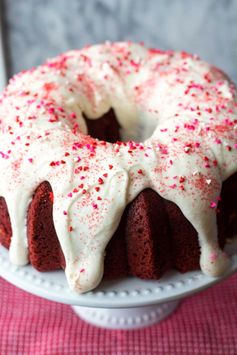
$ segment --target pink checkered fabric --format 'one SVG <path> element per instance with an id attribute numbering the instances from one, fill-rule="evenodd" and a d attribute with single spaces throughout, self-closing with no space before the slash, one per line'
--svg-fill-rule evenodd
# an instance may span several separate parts
<path id="1" fill-rule="evenodd" d="M 0 298 L 1 302 L 0 313 L 0 355 L 29 355 L 40 354 L 44 355 L 79 354 L 93 354 L 136 355 L 153 354 L 172 355 L 176 354 L 225 355 L 237 355 L 237 274 L 226 281 L 184 301 L 175 313 L 161 324 L 140 330 L 126 331 L 107 330 L 94 327 L 79 319 L 69 306 L 51 302 L 29 294 L 11 285 L 0 278 Z"/>

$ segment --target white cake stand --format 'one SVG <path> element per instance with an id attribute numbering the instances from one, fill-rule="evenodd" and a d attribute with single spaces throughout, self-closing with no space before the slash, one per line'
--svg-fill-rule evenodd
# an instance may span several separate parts
<path id="1" fill-rule="evenodd" d="M 59 271 L 42 273 L 38 272 L 29 265 L 22 267 L 12 265 L 9 261 L 8 252 L 4 247 L 0 246 L 0 276 L 23 290 L 50 300 L 72 305 L 75 312 L 83 319 L 95 325 L 102 327 L 116 329 L 131 329 L 144 327 L 159 322 L 172 313 L 175 309 L 181 299 L 195 293 L 205 289 L 221 281 L 232 274 L 237 270 L 237 237 L 227 246 L 226 251 L 231 257 L 231 265 L 227 273 L 222 278 L 214 278 L 204 275 L 201 271 L 189 272 L 185 274 L 181 274 L 175 271 L 168 272 L 160 281 L 145 281 L 135 278 L 126 278 L 113 281 L 103 281 L 97 289 L 82 295 L 79 295 L 69 289 L 65 276 L 63 271 Z"/>

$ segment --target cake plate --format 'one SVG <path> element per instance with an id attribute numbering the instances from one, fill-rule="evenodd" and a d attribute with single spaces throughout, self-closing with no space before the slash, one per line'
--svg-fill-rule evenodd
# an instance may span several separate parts
<path id="1" fill-rule="evenodd" d="M 38 272 L 29 265 L 25 266 L 18 266 L 12 265 L 9 261 L 8 252 L 4 247 L 0 246 L 0 276 L 16 286 L 26 291 L 49 300 L 71 305 L 74 311 L 83 319 L 94 325 L 112 329 L 128 329 L 141 328 L 161 321 L 173 312 L 181 300 L 188 296 L 205 289 L 221 281 L 232 274 L 237 270 L 237 237 L 227 245 L 226 251 L 231 257 L 231 264 L 227 273 L 222 278 L 215 278 L 204 275 L 201 271 L 195 271 L 181 274 L 176 271 L 169 271 L 160 281 L 144 281 L 133 277 L 107 281 L 103 281 L 96 289 L 83 295 L 79 295 L 71 290 L 69 288 L 63 271 L 45 272 L 47 273 Z"/>

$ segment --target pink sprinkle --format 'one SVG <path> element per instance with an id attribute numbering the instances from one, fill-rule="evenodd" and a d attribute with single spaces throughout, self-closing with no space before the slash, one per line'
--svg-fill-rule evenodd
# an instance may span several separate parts
<path id="1" fill-rule="evenodd" d="M 221 140 L 219 138 L 215 138 L 215 143 L 220 144 L 221 144 Z"/>
<path id="2" fill-rule="evenodd" d="M 175 184 L 168 186 L 173 189 L 174 189 L 178 186 Z"/>
<path id="3" fill-rule="evenodd" d="M 133 60 L 130 61 L 131 66 L 132 66 L 137 70 L 138 70 L 140 65 L 138 64 L 140 63 L 138 63 Z"/>
<path id="4" fill-rule="evenodd" d="M 158 147 L 162 155 L 163 154 L 168 154 L 168 150 L 167 147 L 160 144 L 158 144 Z"/>
<path id="5" fill-rule="evenodd" d="M 215 262 L 216 261 L 218 256 L 216 252 L 212 252 L 209 257 L 209 258 L 211 262 Z"/>
<path id="6" fill-rule="evenodd" d="M 75 119 L 76 117 L 76 113 L 74 112 L 73 111 L 70 115 L 71 118 Z"/>
<path id="7" fill-rule="evenodd" d="M 32 158 L 28 158 L 28 161 L 31 163 L 33 163 L 33 159 Z"/>
<path id="8" fill-rule="evenodd" d="M 97 209 L 98 207 L 98 205 L 94 203 L 92 205 L 94 209 Z"/>
<path id="9" fill-rule="evenodd" d="M 232 121 L 228 118 L 226 118 L 225 120 L 224 118 L 224 123 L 229 126 L 232 126 L 233 125 Z"/>
<path id="10" fill-rule="evenodd" d="M 68 196 L 69 197 L 73 197 L 73 195 L 72 192 L 68 193 L 67 197 Z"/>
<path id="11" fill-rule="evenodd" d="M 185 128 L 192 131 L 195 130 L 195 126 L 193 125 L 192 125 L 186 123 L 184 124 L 184 128 Z"/>
<path id="12" fill-rule="evenodd" d="M 80 273 L 86 272 L 85 271 L 85 269 L 83 267 L 80 271 Z"/>
<path id="13" fill-rule="evenodd" d="M 9 156 L 1 151 L 0 150 L 0 154 L 3 159 L 9 159 Z"/>
<path id="14" fill-rule="evenodd" d="M 54 113 L 55 109 L 52 107 L 51 106 L 48 110 L 49 113 Z"/>
<path id="15" fill-rule="evenodd" d="M 217 203 L 213 201 L 210 203 L 210 208 L 214 209 L 215 208 L 217 207 Z"/>
<path id="16" fill-rule="evenodd" d="M 67 212 L 65 211 L 62 212 L 64 213 L 62 214 L 67 215 Z"/>

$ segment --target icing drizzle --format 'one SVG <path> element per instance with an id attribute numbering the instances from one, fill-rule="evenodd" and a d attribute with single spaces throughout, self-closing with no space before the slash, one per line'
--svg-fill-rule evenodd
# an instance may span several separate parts
<path id="1" fill-rule="evenodd" d="M 47 180 L 51 184 L 54 195 L 53 217 L 56 231 L 66 260 L 66 274 L 70 287 L 80 293 L 85 292 L 97 286 L 103 275 L 104 250 L 117 227 L 124 209 L 144 188 L 151 187 L 163 197 L 176 203 L 197 231 L 201 250 L 200 266 L 204 273 L 214 276 L 222 275 L 228 265 L 228 259 L 218 246 L 217 240 L 216 209 L 223 181 L 237 171 L 237 107 L 234 86 L 223 72 L 196 57 L 183 52 L 161 51 L 130 43 L 107 43 L 65 53 L 34 69 L 20 73 L 11 79 L 0 100 L 0 163 L 1 179 L 0 194 L 7 202 L 13 233 L 9 252 L 11 261 L 19 266 L 28 263 L 28 251 L 26 233 L 26 214 L 32 195 L 39 184 Z M 122 128 L 122 137 L 127 142 L 108 143 L 89 137 L 83 113 L 92 119 L 98 119 L 112 107 Z"/>

